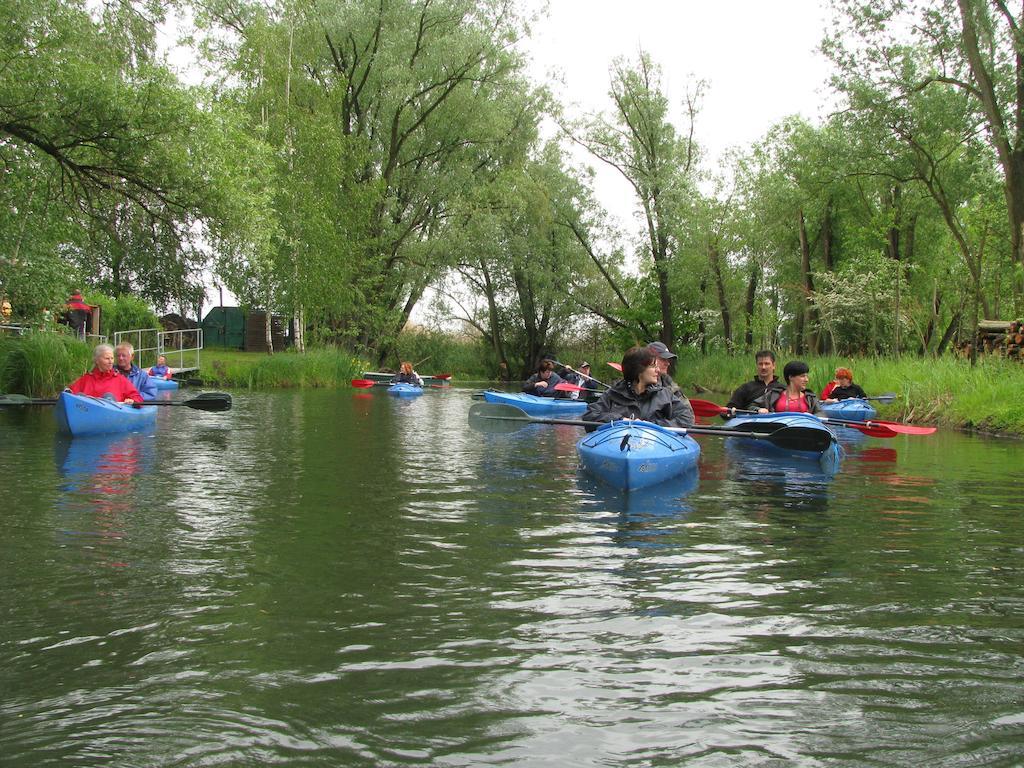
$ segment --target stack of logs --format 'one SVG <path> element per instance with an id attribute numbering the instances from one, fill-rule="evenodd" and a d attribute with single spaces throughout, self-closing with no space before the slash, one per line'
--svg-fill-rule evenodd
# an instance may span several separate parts
<path id="1" fill-rule="evenodd" d="M 976 336 L 979 351 L 996 355 L 1020 359 L 1024 359 L 1024 320 L 1018 320 L 1011 321 L 991 320 L 979 321 Z"/>

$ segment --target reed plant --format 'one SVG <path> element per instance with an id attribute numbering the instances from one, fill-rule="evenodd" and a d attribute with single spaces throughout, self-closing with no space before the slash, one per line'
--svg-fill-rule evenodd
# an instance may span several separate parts
<path id="1" fill-rule="evenodd" d="M 204 381 L 217 386 L 256 389 L 291 388 L 326 388 L 348 386 L 350 379 L 359 377 L 367 364 L 343 350 L 332 348 L 321 348 L 300 354 L 288 350 L 272 355 L 208 348 L 203 350 L 201 375 Z"/>
<path id="2" fill-rule="evenodd" d="M 92 358 L 90 346 L 65 334 L 46 332 L 35 332 L 19 337 L 6 337 L 0 340 L 0 392 L 23 394 L 32 397 L 53 397 L 71 382 L 91 368 Z"/>

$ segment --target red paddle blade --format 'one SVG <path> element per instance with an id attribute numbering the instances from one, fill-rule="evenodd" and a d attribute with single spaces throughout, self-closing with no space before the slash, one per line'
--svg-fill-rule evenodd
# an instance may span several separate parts
<path id="1" fill-rule="evenodd" d="M 560 382 L 554 386 L 554 390 L 559 391 L 569 391 L 580 392 L 585 391 L 585 388 L 580 386 L 575 385 L 568 382 Z"/>
<path id="2" fill-rule="evenodd" d="M 375 385 L 374 381 L 366 379 L 352 379 L 350 385 L 354 388 L 361 388 L 359 389 L 371 388 Z"/>
<path id="3" fill-rule="evenodd" d="M 895 433 L 915 435 L 928 435 L 936 432 L 937 427 L 911 425 L 895 422 L 873 420 L 865 423 L 875 426 L 883 427 L 890 430 Z"/>
<path id="4" fill-rule="evenodd" d="M 621 373 L 622 371 L 622 367 L 620 363 L 614 362 L 607 362 L 607 366 L 608 365 Z"/>
<path id="5" fill-rule="evenodd" d="M 727 409 L 709 401 L 698 399 L 690 399 L 689 402 L 696 416 L 716 416 L 725 413 Z"/>
<path id="6" fill-rule="evenodd" d="M 897 433 L 886 426 L 881 425 L 876 422 L 866 422 L 862 424 L 852 422 L 842 423 L 843 427 L 856 429 L 866 435 L 881 438 L 890 438 L 895 437 Z"/>
<path id="7" fill-rule="evenodd" d="M 440 380 L 446 380 L 451 379 L 452 375 L 451 373 L 443 373 L 439 374 L 432 374 L 432 378 Z"/>

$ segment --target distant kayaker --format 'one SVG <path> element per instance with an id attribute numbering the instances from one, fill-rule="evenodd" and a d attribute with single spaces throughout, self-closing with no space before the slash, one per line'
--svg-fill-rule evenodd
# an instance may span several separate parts
<path id="1" fill-rule="evenodd" d="M 114 348 L 108 344 L 98 344 L 93 351 L 94 369 L 80 377 L 67 388 L 71 393 L 97 397 L 111 396 L 115 401 L 138 403 L 143 401 L 143 397 L 129 380 L 114 369 Z"/>
<path id="2" fill-rule="evenodd" d="M 817 413 L 821 410 L 817 394 L 807 389 L 809 368 L 803 361 L 795 360 L 787 363 L 783 371 L 786 386 L 785 390 L 773 392 L 769 402 L 771 412 L 788 412 Z"/>
<path id="3" fill-rule="evenodd" d="M 577 399 L 581 397 L 585 399 L 592 393 L 596 393 L 598 389 L 598 383 L 591 375 L 591 367 L 588 361 L 584 361 L 575 368 L 566 365 L 566 372 L 563 376 L 563 380 L 573 385 L 583 387 L 587 392 L 569 392 L 570 398 Z"/>
<path id="4" fill-rule="evenodd" d="M 671 352 L 663 342 L 659 341 L 649 342 L 648 347 L 655 356 L 659 375 L 659 379 L 661 386 L 671 391 L 679 398 L 686 400 L 677 384 L 673 380 L 669 372 L 671 361 L 677 359 L 677 355 Z"/>
<path id="5" fill-rule="evenodd" d="M 150 380 L 148 374 L 133 363 L 134 346 L 127 342 L 122 342 L 115 347 L 114 351 L 117 371 L 127 378 L 141 395 L 144 401 L 155 400 L 157 391 L 155 382 Z"/>
<path id="6" fill-rule="evenodd" d="M 780 392 L 785 389 L 785 385 L 775 376 L 776 364 L 776 356 L 771 350 L 760 350 L 755 354 L 756 372 L 754 379 L 743 384 L 735 390 L 726 405 L 731 411 L 723 414 L 723 418 L 729 418 L 736 415 L 736 411 L 755 410 L 761 413 L 769 412 L 768 407 L 773 393 Z"/>
<path id="7" fill-rule="evenodd" d="M 554 371 L 554 363 L 550 360 L 543 360 L 538 366 L 536 373 L 526 380 L 521 390 L 525 393 L 546 397 L 559 397 L 563 394 L 553 388 L 563 380 Z"/>
<path id="8" fill-rule="evenodd" d="M 411 363 L 407 361 L 403 361 L 400 366 L 400 371 L 396 376 L 394 380 L 394 384 L 408 384 L 422 388 L 423 384 L 422 378 L 415 372 Z"/>
<path id="9" fill-rule="evenodd" d="M 622 380 L 616 382 L 590 405 L 581 418 L 585 421 L 607 422 L 629 418 L 640 419 L 664 426 L 675 427 L 688 427 L 694 424 L 694 414 L 688 400 L 677 396 L 671 389 L 662 385 L 657 361 L 658 357 L 650 346 L 644 347 L 634 347 L 627 351 L 622 360 Z M 597 427 L 587 427 L 587 431 L 593 431 Z"/>
<path id="10" fill-rule="evenodd" d="M 844 399 L 855 398 L 867 398 L 866 392 L 858 385 L 853 383 L 853 375 L 851 370 L 841 366 L 835 370 L 835 379 L 824 388 L 821 394 L 821 403 L 834 403 Z"/>
<path id="11" fill-rule="evenodd" d="M 167 366 L 166 356 L 160 354 L 157 358 L 157 364 L 148 370 L 148 375 L 152 377 L 161 378 L 169 381 L 172 377 L 172 369 Z"/>

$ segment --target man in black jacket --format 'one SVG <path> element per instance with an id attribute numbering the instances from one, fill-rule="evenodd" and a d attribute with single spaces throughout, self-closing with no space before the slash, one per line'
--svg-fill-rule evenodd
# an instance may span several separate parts
<path id="1" fill-rule="evenodd" d="M 761 350 L 755 354 L 757 373 L 754 379 L 743 384 L 735 390 L 725 407 L 731 409 L 731 413 L 722 415 L 727 418 L 735 414 L 735 410 L 755 410 L 766 413 L 771 399 L 771 393 L 785 390 L 785 385 L 775 375 L 776 362 L 774 353 L 769 350 Z"/>

